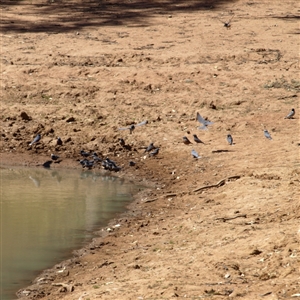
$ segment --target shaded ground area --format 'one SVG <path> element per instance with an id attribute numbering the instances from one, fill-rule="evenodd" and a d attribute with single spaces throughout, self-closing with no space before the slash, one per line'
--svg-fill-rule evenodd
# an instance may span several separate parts
<path id="1" fill-rule="evenodd" d="M 75 30 L 80 30 L 92 26 L 102 27 L 105 26 L 127 26 L 142 27 L 149 26 L 157 14 L 164 15 L 168 15 L 173 13 L 192 12 L 196 12 L 200 10 L 215 10 L 221 8 L 226 3 L 233 4 L 236 0 L 186 1 L 103 1 L 65 1 L 61 0 L 37 1 L 24 1 L 12 0 L 10 1 L 1 1 L 3 8 L 6 14 L 2 20 L 2 29 L 11 31 L 22 32 L 67 32 Z M 20 5 L 27 8 L 24 12 L 24 8 L 16 14 Z M 30 19 L 34 16 L 35 18 L 34 22 Z"/>
<path id="2" fill-rule="evenodd" d="M 1 164 L 42 165 L 53 153 L 60 156 L 62 163 L 52 164 L 50 168 L 80 168 L 80 150 L 97 152 L 101 159 L 110 158 L 122 169 L 116 174 L 129 180 L 148 183 L 150 188 L 136 196 L 128 211 L 99 232 L 99 237 L 85 248 L 75 252 L 74 257 L 41 274 L 30 287 L 19 291 L 18 296 L 30 299 L 146 299 L 196 298 L 287 299 L 300 292 L 299 279 L 299 193 L 300 168 L 299 157 L 299 12 L 294 1 L 240 1 L 152 1 L 143 3 L 138 1 L 61 2 L 45 3 L 1 2 L 2 27 L 1 40 Z M 200 123 L 196 121 L 196 112 L 215 123 L 206 130 L 199 130 Z M 151 156 L 144 150 L 151 142 L 160 150 L 156 156 Z M 145 120 L 149 122 L 133 131 L 119 129 Z M 293 107 L 297 113 L 292 119 L 284 119 Z M 41 135 L 40 142 L 29 145 L 37 134 Z M 234 145 L 229 145 L 226 138 L 228 134 L 232 134 Z M 271 134 L 272 141 L 264 137 L 264 128 Z M 203 144 L 194 142 L 194 133 L 202 140 Z M 192 150 L 197 151 L 201 158 L 193 159 Z M 190 145 L 183 144 L 183 135 L 191 141 Z M 61 137 L 62 145 L 57 144 L 57 137 Z M 119 138 L 125 139 L 125 146 L 120 143 Z M 100 163 L 93 168 L 102 169 Z"/>

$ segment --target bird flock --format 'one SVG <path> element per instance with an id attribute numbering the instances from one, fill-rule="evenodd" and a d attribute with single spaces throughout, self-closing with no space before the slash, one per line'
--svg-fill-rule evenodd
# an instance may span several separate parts
<path id="1" fill-rule="evenodd" d="M 97 164 L 106 170 L 113 171 L 117 172 L 121 170 L 121 167 L 117 165 L 114 161 L 108 158 L 100 158 L 96 152 L 87 152 L 81 149 L 79 153 L 83 158 L 79 162 L 83 168 L 90 169 L 94 168 Z M 208 126 L 212 125 L 215 123 L 203 118 L 197 111 L 196 120 L 202 125 L 197 127 L 202 130 L 208 130 Z M 158 155 L 160 148 L 154 146 L 154 143 L 150 143 L 148 147 L 145 147 L 144 153 L 148 153 L 149 157 L 153 157 Z M 147 124 L 149 122 L 146 120 L 136 124 L 132 124 L 127 127 L 120 128 L 117 130 L 129 130 L 129 133 L 132 134 L 136 127 L 142 126 Z M 62 161 L 59 156 L 52 153 L 51 156 L 51 160 L 46 161 L 43 165 L 46 168 L 50 168 L 51 163 L 59 163 Z M 41 134 L 37 134 L 29 145 L 31 147 L 35 144 L 39 143 L 41 139 Z M 128 150 L 131 150 L 131 146 L 126 144 L 123 138 L 119 138 L 119 142 L 122 147 Z M 295 110 L 293 107 L 290 112 L 286 116 L 284 119 L 293 119 L 295 114 Z M 198 159 L 202 157 L 193 148 L 191 152 L 192 157 Z M 266 139 L 272 140 L 271 134 L 269 133 L 267 129 L 262 130 Z M 233 138 L 231 134 L 227 134 L 227 141 L 229 145 L 234 145 Z M 204 142 L 200 140 L 196 134 L 193 134 L 193 139 L 195 143 L 200 144 L 200 143 L 205 144 Z M 194 144 L 184 135 L 182 139 L 185 145 Z M 57 139 L 57 145 L 61 145 L 63 144 L 62 140 L 59 136 Z M 133 161 L 129 161 L 129 166 L 135 166 L 136 163 Z"/>

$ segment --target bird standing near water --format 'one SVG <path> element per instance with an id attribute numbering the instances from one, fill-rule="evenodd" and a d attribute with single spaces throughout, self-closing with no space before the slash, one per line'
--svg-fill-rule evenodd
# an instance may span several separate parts
<path id="1" fill-rule="evenodd" d="M 55 161 L 59 159 L 59 156 L 55 155 L 56 154 L 51 154 L 51 159 Z"/>
<path id="2" fill-rule="evenodd" d="M 39 142 L 40 138 L 41 140 L 41 136 L 42 135 L 38 134 L 37 135 L 29 145 L 30 146 L 31 146 L 35 143 Z"/>
<path id="3" fill-rule="evenodd" d="M 86 157 L 90 156 L 91 153 L 90 152 L 86 152 L 83 150 L 80 151 L 81 156 Z"/>

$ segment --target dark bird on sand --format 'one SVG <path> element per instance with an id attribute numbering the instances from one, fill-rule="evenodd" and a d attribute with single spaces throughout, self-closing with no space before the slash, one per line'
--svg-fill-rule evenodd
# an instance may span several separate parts
<path id="1" fill-rule="evenodd" d="M 60 146 L 63 144 L 63 143 L 60 137 L 57 137 L 57 141 L 56 144 Z"/>
<path id="2" fill-rule="evenodd" d="M 83 157 L 87 157 L 90 156 L 90 152 L 86 152 L 83 150 L 81 150 L 80 153 Z"/>
<path id="3" fill-rule="evenodd" d="M 45 161 L 47 162 L 43 163 L 43 167 L 46 168 L 50 168 L 51 164 L 52 164 L 52 160 L 48 160 L 50 161 Z"/>
<path id="4" fill-rule="evenodd" d="M 59 156 L 55 155 L 56 154 L 51 154 L 51 159 L 55 161 L 59 159 Z"/>
<path id="5" fill-rule="evenodd" d="M 94 153 L 93 151 L 92 157 L 95 163 L 96 162 L 101 162 L 102 160 L 95 151 Z"/>
<path id="6" fill-rule="evenodd" d="M 196 134 L 193 134 L 194 141 L 197 143 L 201 143 L 204 144 L 204 142 L 203 142 L 198 138 Z"/>
<path id="7" fill-rule="evenodd" d="M 125 142 L 123 138 L 119 138 L 119 142 L 122 147 L 126 146 L 125 145 Z"/>
<path id="8" fill-rule="evenodd" d="M 132 124 L 128 127 L 123 128 L 119 128 L 119 130 L 124 130 L 129 129 L 130 133 L 131 134 L 132 134 L 135 128 L 139 126 L 145 125 L 149 122 L 146 120 L 144 121 L 143 121 L 137 124 Z"/>
<path id="9" fill-rule="evenodd" d="M 80 164 L 81 164 L 83 168 L 92 169 L 94 165 L 94 161 L 93 160 L 83 159 L 84 160 L 80 160 Z"/>
<path id="10" fill-rule="evenodd" d="M 156 156 L 159 152 L 159 148 L 154 149 L 152 152 L 149 153 L 150 156 Z"/>
<path id="11" fill-rule="evenodd" d="M 187 145 L 192 144 L 189 139 L 185 136 L 183 138 L 183 143 Z"/>
<path id="12" fill-rule="evenodd" d="M 116 163 L 108 158 L 105 159 L 101 162 L 103 163 L 101 163 L 104 168 L 104 169 L 117 172 L 121 170 L 121 167 L 117 166 Z"/>
<path id="13" fill-rule="evenodd" d="M 153 143 L 148 144 L 150 145 L 145 149 L 145 152 L 149 152 L 153 150 L 154 148 L 155 150 L 155 147 Z"/>

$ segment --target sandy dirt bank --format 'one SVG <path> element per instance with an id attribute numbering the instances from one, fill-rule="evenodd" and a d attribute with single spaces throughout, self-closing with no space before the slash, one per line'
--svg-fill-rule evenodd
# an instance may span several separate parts
<path id="1" fill-rule="evenodd" d="M 62 158 L 61 164 L 52 164 L 51 168 L 79 168 L 80 150 L 97 152 L 100 157 L 113 159 L 121 169 L 117 174 L 128 179 L 149 184 L 150 188 L 138 194 L 126 213 L 111 222 L 108 227 L 99 230 L 99 236 L 83 249 L 74 252 L 73 257 L 42 273 L 31 285 L 19 291 L 17 296 L 26 299 L 179 299 L 287 299 L 300 294 L 300 233 L 299 90 L 299 7 L 295 1 L 60 1 L 1 1 L 1 164 L 41 166 L 54 153 Z M 198 129 L 197 112 L 214 123 L 205 130 Z M 160 149 L 158 155 L 150 156 L 144 150 L 151 142 Z M 130 135 L 130 130 L 118 130 L 145 120 L 149 123 L 138 127 Z M 292 119 L 284 119 L 293 107 L 297 112 Z M 30 145 L 36 134 L 41 134 L 40 142 Z M 228 134 L 232 134 L 234 145 L 229 145 L 226 138 Z M 271 134 L 272 141 L 264 137 L 264 128 Z M 192 137 L 195 133 L 204 143 L 196 143 Z M 192 156 L 193 149 L 201 156 L 198 160 Z M 185 135 L 192 144 L 182 143 Z M 57 145 L 57 137 L 61 137 L 62 145 Z M 119 138 L 125 139 L 125 146 L 120 144 Z"/>

